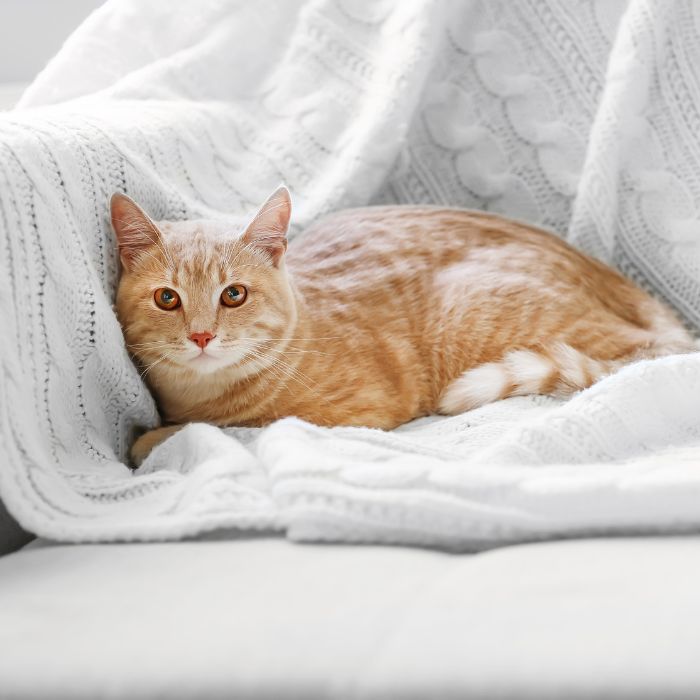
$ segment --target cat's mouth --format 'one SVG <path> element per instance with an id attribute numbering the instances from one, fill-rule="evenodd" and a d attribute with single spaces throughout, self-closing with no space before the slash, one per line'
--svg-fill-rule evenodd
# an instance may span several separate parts
<path id="1" fill-rule="evenodd" d="M 203 349 L 197 354 L 197 355 L 189 359 L 189 363 L 203 363 L 215 361 L 219 362 L 220 358 L 216 357 L 210 353 Z"/>
<path id="2" fill-rule="evenodd" d="M 183 358 L 183 364 L 195 371 L 203 373 L 209 373 L 230 366 L 234 365 L 246 354 L 242 349 L 237 350 L 215 348 L 213 351 L 208 348 L 203 348 L 195 354 L 191 354 L 187 357 Z"/>
<path id="3" fill-rule="evenodd" d="M 190 358 L 186 361 L 186 365 L 191 369 L 197 372 L 206 374 L 215 371 L 224 367 L 228 363 L 223 358 L 215 356 L 203 350 L 195 356 Z"/>

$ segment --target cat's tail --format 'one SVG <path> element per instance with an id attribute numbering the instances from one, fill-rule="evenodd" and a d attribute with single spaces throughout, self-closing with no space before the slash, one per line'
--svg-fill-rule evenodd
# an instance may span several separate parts
<path id="1" fill-rule="evenodd" d="M 544 394 L 559 396 L 567 396 L 590 386 L 605 376 L 630 363 L 634 358 L 611 360 L 597 360 L 564 343 L 556 343 L 549 348 L 536 350 L 524 349 L 510 351 L 499 361 L 482 364 L 465 372 L 446 387 L 438 402 L 438 412 L 449 415 L 454 415 L 500 399 L 519 395 Z"/>
<path id="2" fill-rule="evenodd" d="M 641 324 L 648 336 L 648 341 L 645 348 L 645 357 L 657 357 L 672 354 L 682 354 L 695 351 L 700 349 L 700 340 L 694 338 L 684 326 L 674 312 L 669 308 L 663 305 L 657 299 L 649 298 L 638 305 Z"/>

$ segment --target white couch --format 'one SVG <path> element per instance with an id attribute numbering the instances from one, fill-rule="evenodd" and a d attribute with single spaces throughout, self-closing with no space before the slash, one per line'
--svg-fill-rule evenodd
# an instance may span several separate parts
<path id="1" fill-rule="evenodd" d="M 201 541 L 180 543 L 62 546 L 39 540 L 0 560 L 0 698 L 131 698 L 303 698 L 568 698 L 700 698 L 700 537 L 580 540 L 504 548 L 472 556 L 404 548 L 297 545 L 271 536 L 239 537 L 227 533 Z"/>

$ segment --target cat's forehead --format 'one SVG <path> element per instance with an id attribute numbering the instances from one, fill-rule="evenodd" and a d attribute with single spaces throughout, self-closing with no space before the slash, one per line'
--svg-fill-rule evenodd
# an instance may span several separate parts
<path id="1" fill-rule="evenodd" d="M 244 225 L 237 226 L 229 222 L 207 221 L 186 221 L 180 222 L 162 221 L 157 224 L 165 244 L 165 256 L 173 283 L 187 287 L 194 285 L 201 286 L 204 282 L 222 283 L 226 280 L 234 263 L 243 264 L 240 239 L 245 229 Z"/>
<path id="2" fill-rule="evenodd" d="M 239 240 L 245 229 L 245 222 L 228 221 L 224 222 L 212 220 L 196 220 L 194 221 L 159 221 L 157 225 L 165 241 L 170 245 L 184 247 L 191 245 L 198 247 L 225 247 Z"/>

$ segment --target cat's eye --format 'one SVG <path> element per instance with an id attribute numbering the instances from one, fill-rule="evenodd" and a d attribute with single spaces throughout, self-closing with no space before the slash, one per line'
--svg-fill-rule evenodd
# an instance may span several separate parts
<path id="1" fill-rule="evenodd" d="M 158 288 L 154 294 L 154 301 L 159 308 L 166 310 L 173 310 L 179 307 L 181 303 L 179 295 L 173 290 L 169 288 Z"/>
<path id="2" fill-rule="evenodd" d="M 239 307 L 244 303 L 247 297 L 247 289 L 242 285 L 231 285 L 224 290 L 221 295 L 221 303 L 228 307 Z"/>

